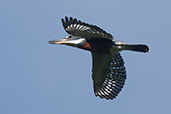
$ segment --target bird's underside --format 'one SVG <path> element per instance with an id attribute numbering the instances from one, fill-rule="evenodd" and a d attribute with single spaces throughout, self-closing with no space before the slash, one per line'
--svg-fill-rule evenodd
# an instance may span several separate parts
<path id="1" fill-rule="evenodd" d="M 70 17 L 71 18 L 65 17 L 65 19 L 62 19 L 62 23 L 64 28 L 66 32 L 72 35 L 64 39 L 59 41 L 53 40 L 54 41 L 49 41 L 49 43 L 54 44 L 63 44 L 76 47 L 87 50 L 91 51 L 93 61 L 92 68 L 92 76 L 95 96 L 99 96 L 101 98 L 110 99 L 114 99 L 119 93 L 123 87 L 125 83 L 126 77 L 126 70 L 124 64 L 124 62 L 119 52 L 119 51 L 123 50 L 127 50 L 143 52 L 148 52 L 148 46 L 144 45 L 129 45 L 121 42 L 115 41 L 113 40 L 113 36 L 100 28 L 94 25 L 90 25 L 86 23 L 77 20 L 77 19 Z"/>

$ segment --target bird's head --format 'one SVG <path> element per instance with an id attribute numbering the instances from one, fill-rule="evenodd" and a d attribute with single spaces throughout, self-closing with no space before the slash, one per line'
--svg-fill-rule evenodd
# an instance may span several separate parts
<path id="1" fill-rule="evenodd" d="M 84 38 L 71 36 L 67 36 L 67 37 L 62 39 L 56 40 L 51 40 L 47 42 L 50 44 L 60 44 L 67 45 L 75 47 L 78 47 L 83 46 L 86 40 Z"/>

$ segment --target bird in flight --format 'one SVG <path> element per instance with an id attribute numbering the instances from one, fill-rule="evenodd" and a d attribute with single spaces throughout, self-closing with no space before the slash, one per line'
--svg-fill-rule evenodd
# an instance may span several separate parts
<path id="1" fill-rule="evenodd" d="M 111 99 L 111 100 L 115 98 L 119 93 L 123 87 L 125 83 L 126 77 L 126 70 L 124 64 L 124 62 L 120 54 L 120 51 L 125 50 L 141 52 L 145 52 L 144 53 L 149 51 L 149 49 L 147 45 L 139 44 L 134 45 L 114 40 L 112 35 L 111 34 L 106 32 L 102 29 L 94 25 L 91 25 L 71 17 L 66 17 L 61 19 L 63 26 L 66 32 L 70 35 L 65 38 L 57 40 L 51 40 L 50 39 L 49 44 L 61 44 L 79 48 L 82 49 L 87 50 L 91 52 L 93 61 L 92 66 L 92 75 L 94 90 L 95 96 L 99 96 L 100 98 Z"/>

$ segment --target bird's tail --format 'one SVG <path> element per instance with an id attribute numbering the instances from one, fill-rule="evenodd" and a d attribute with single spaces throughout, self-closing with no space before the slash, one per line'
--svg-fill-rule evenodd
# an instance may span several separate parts
<path id="1" fill-rule="evenodd" d="M 116 45 L 120 51 L 123 50 L 127 50 L 140 52 L 144 52 L 144 53 L 149 51 L 149 47 L 147 45 L 139 44 L 131 45 L 133 44 L 126 44 L 122 42 L 116 42 Z"/>

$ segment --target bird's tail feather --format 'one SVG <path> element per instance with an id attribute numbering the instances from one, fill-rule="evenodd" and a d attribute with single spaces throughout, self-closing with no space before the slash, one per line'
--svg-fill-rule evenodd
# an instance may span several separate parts
<path id="1" fill-rule="evenodd" d="M 127 50 L 140 52 L 144 52 L 144 53 L 149 51 L 149 47 L 147 45 L 139 44 L 134 45 L 122 43 L 116 43 L 116 45 L 119 49 L 120 50 Z"/>

